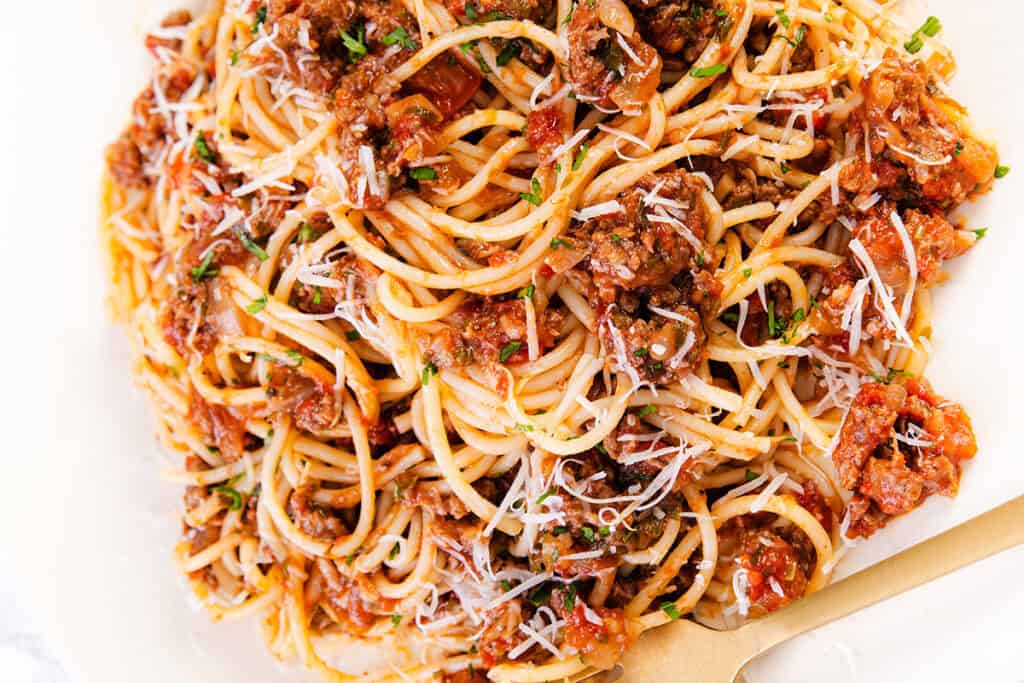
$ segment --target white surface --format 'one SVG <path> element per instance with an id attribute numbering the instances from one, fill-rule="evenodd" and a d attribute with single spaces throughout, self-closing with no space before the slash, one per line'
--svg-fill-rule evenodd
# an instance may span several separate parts
<path id="1" fill-rule="evenodd" d="M 62 682 L 61 668 L 45 652 L 54 649 L 74 682 L 274 683 L 288 678 L 266 656 L 254 623 L 213 625 L 187 607 L 171 568 L 170 549 L 177 531 L 178 490 L 157 480 L 159 458 L 144 405 L 130 388 L 127 344 L 105 320 L 101 303 L 104 286 L 94 228 L 96 179 L 105 142 L 117 135 L 142 76 L 139 46 L 143 19 L 152 17 L 149 0 L 12 3 L 0 26 L 0 55 L 3 59 L 0 154 L 3 161 L 3 228 L 0 232 L 4 300 L 3 483 L 0 504 L 4 574 L 0 576 L 0 681 Z M 1024 195 L 1024 134 L 1011 128 L 1024 117 L 1019 65 L 1024 63 L 1024 44 L 1018 32 L 1023 13 L 1013 1 L 977 3 L 982 12 L 954 0 L 921 3 L 941 18 L 963 68 L 954 88 L 984 127 L 999 139 L 1003 161 L 1015 169 L 972 213 L 976 224 L 991 227 L 981 247 L 952 267 L 956 281 L 937 295 L 936 356 L 929 374 L 939 391 L 967 404 L 983 450 L 965 477 L 961 497 L 954 503 L 938 499 L 858 549 L 862 564 L 1024 490 L 1024 463 L 1020 447 L 1022 364 L 1014 357 L 1021 332 L 1019 199 Z M 751 667 L 751 682 L 797 681 L 1024 681 L 1018 657 L 1024 596 L 1020 581 L 1024 552 L 1018 549 L 786 644 Z"/>

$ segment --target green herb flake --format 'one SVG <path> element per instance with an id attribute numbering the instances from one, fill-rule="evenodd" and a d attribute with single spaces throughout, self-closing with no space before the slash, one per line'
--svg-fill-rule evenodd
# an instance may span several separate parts
<path id="1" fill-rule="evenodd" d="M 527 286 L 520 289 L 516 294 L 516 298 L 521 299 L 532 299 L 534 295 L 535 291 L 535 285 L 531 283 L 531 284 Z"/>
<path id="2" fill-rule="evenodd" d="M 727 66 L 724 64 L 716 64 L 710 66 L 691 69 L 689 73 L 692 77 L 699 78 L 703 78 L 714 77 L 722 74 L 727 71 Z"/>
<path id="3" fill-rule="evenodd" d="M 307 223 L 302 223 L 297 233 L 296 240 L 301 243 L 312 241 L 314 234 L 312 226 Z"/>
<path id="4" fill-rule="evenodd" d="M 1010 170 L 1009 166 L 1000 165 L 995 168 L 994 177 L 1000 179 L 1004 177 L 1009 174 Z"/>
<path id="5" fill-rule="evenodd" d="M 988 228 L 981 228 L 972 230 L 976 237 L 976 239 L 980 239 L 984 238 L 987 233 Z"/>
<path id="6" fill-rule="evenodd" d="M 953 157 L 958 157 L 962 152 L 964 148 L 961 141 L 956 141 L 953 152 Z"/>
<path id="7" fill-rule="evenodd" d="M 568 527 L 564 526 L 555 526 L 552 530 L 552 535 L 556 537 L 564 534 L 568 532 Z"/>
<path id="8" fill-rule="evenodd" d="M 750 277 L 752 273 L 752 269 L 750 268 L 744 268 L 742 272 L 742 273 L 745 279 Z"/>
<path id="9" fill-rule="evenodd" d="M 640 347 L 635 349 L 633 353 L 634 355 L 642 357 L 647 355 L 649 352 L 646 347 Z"/>
<path id="10" fill-rule="evenodd" d="M 783 9 L 780 9 L 775 12 L 779 22 L 783 27 L 788 29 L 791 23 L 791 21 L 789 17 Z"/>
<path id="11" fill-rule="evenodd" d="M 748 482 L 757 479 L 760 475 L 758 472 L 748 469 L 745 472 L 745 480 Z"/>
<path id="12" fill-rule="evenodd" d="M 577 151 L 573 161 L 572 168 L 573 171 L 578 171 L 581 167 L 587 155 L 589 147 L 587 143 L 583 143 Z"/>
<path id="13" fill-rule="evenodd" d="M 507 361 L 523 346 L 523 342 L 519 341 L 513 341 L 504 345 L 500 351 L 499 360 L 503 363 Z"/>
<path id="14" fill-rule="evenodd" d="M 412 179 L 419 180 L 432 180 L 437 179 L 438 175 L 435 169 L 431 167 L 418 167 L 409 169 L 409 175 Z"/>
<path id="15" fill-rule="evenodd" d="M 538 179 L 534 178 L 531 182 L 531 193 L 520 193 L 520 198 L 536 206 L 540 206 L 543 201 L 543 197 L 541 195 L 542 189 Z"/>
<path id="16" fill-rule="evenodd" d="M 268 301 L 268 295 L 265 293 L 246 306 L 246 312 L 252 315 L 256 315 L 264 309 Z"/>
<path id="17" fill-rule="evenodd" d="M 584 526 L 581 530 L 582 535 L 587 542 L 591 544 L 595 542 L 597 537 L 594 529 L 588 526 Z"/>
<path id="18" fill-rule="evenodd" d="M 575 249 L 575 246 L 569 242 L 560 238 L 553 238 L 550 243 L 550 248 L 553 250 L 563 247 L 570 249 Z"/>
<path id="19" fill-rule="evenodd" d="M 607 449 L 601 443 L 597 443 L 594 447 L 600 454 L 607 457 L 609 455 Z"/>
<path id="20" fill-rule="evenodd" d="M 251 28 L 251 32 L 255 34 L 259 32 L 259 28 L 266 20 L 268 8 L 265 4 L 256 10 L 254 22 Z"/>
<path id="21" fill-rule="evenodd" d="M 574 610 L 577 591 L 575 583 L 570 583 L 567 588 L 563 600 L 563 605 L 566 610 L 570 612 Z"/>
<path id="22" fill-rule="evenodd" d="M 511 40 L 506 42 L 503 48 L 496 57 L 495 61 L 498 66 L 505 66 L 514 58 L 519 56 L 521 49 L 520 44 L 515 40 Z"/>
<path id="23" fill-rule="evenodd" d="M 529 424 L 517 423 L 515 425 L 516 430 L 524 432 L 534 432 L 534 426 Z"/>
<path id="24" fill-rule="evenodd" d="M 195 150 L 198 157 L 208 163 L 213 164 L 216 162 L 216 155 L 210 148 L 203 134 L 199 134 L 195 141 Z"/>
<path id="25" fill-rule="evenodd" d="M 361 334 L 356 330 L 350 330 L 345 332 L 345 336 L 348 341 L 357 341 L 361 338 Z"/>
<path id="26" fill-rule="evenodd" d="M 428 386 L 431 376 L 438 374 L 438 368 L 433 362 L 429 361 L 424 365 L 421 375 L 421 382 L 422 386 Z"/>
<path id="27" fill-rule="evenodd" d="M 500 583 L 503 591 L 506 592 L 510 591 L 512 588 L 511 583 L 506 579 L 502 579 Z"/>
<path id="28" fill-rule="evenodd" d="M 386 46 L 390 46 L 396 44 L 400 45 L 406 49 L 414 50 L 418 48 L 418 44 L 410 38 L 408 33 L 404 27 L 399 26 L 384 36 L 381 42 Z"/>
<path id="29" fill-rule="evenodd" d="M 637 415 L 640 417 L 644 417 L 652 414 L 656 412 L 657 408 L 653 405 L 647 404 L 637 411 Z"/>
<path id="30" fill-rule="evenodd" d="M 540 496 L 537 499 L 535 504 L 540 505 L 546 500 L 557 492 L 557 487 L 551 487 Z"/>
<path id="31" fill-rule="evenodd" d="M 802 307 L 795 310 L 791 315 L 791 322 L 801 322 L 806 319 L 806 315 L 804 310 Z"/>
<path id="32" fill-rule="evenodd" d="M 229 509 L 233 511 L 241 510 L 243 502 L 242 496 L 238 491 L 231 487 L 225 485 L 213 487 L 212 491 L 230 499 Z"/>
<path id="33" fill-rule="evenodd" d="M 399 626 L 402 620 L 402 615 L 398 614 L 392 614 L 390 618 L 392 625 L 395 627 Z"/>
<path id="34" fill-rule="evenodd" d="M 190 271 L 191 276 L 194 282 L 197 283 L 208 277 L 212 277 L 218 273 L 217 268 L 210 269 L 214 254 L 213 250 L 209 250 L 198 266 L 192 268 Z"/>
<path id="35" fill-rule="evenodd" d="M 339 34 L 343 44 L 349 54 L 349 59 L 352 63 L 358 61 L 361 57 L 366 55 L 368 51 L 365 42 L 365 27 L 360 26 L 354 37 L 344 30 L 339 29 Z"/>
<path id="36" fill-rule="evenodd" d="M 285 353 L 294 363 L 293 367 L 300 367 L 303 363 L 305 359 L 299 352 L 288 349 Z"/>
<path id="37" fill-rule="evenodd" d="M 238 50 L 232 50 L 230 57 L 230 65 L 237 65 L 239 58 L 240 54 Z"/>
<path id="38" fill-rule="evenodd" d="M 681 618 L 681 615 L 678 610 L 675 604 L 671 602 L 664 602 L 660 605 L 660 609 L 664 612 L 673 620 L 677 620 Z"/>
<path id="39" fill-rule="evenodd" d="M 479 15 L 475 8 L 468 2 L 464 4 L 465 16 L 472 21 L 476 21 Z"/>
<path id="40" fill-rule="evenodd" d="M 262 262 L 266 261 L 270 258 L 265 250 L 254 241 L 250 235 L 240 230 L 237 234 L 238 238 L 246 250 L 253 254 Z"/>

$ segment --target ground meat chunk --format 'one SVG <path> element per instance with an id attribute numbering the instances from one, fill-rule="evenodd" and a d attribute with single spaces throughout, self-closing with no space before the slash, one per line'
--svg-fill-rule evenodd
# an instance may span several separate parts
<path id="1" fill-rule="evenodd" d="M 740 563 L 747 572 L 748 598 L 752 606 L 766 612 L 772 612 L 803 596 L 807 589 L 808 578 L 793 545 L 778 535 L 766 529 L 750 530 L 743 536 Z"/>
<path id="2" fill-rule="evenodd" d="M 711 0 L 626 0 L 633 9 L 637 27 L 644 39 L 665 55 L 679 55 L 687 65 L 694 63 L 722 25 L 723 17 L 715 14 L 715 3 Z"/>
<path id="3" fill-rule="evenodd" d="M 947 211 L 961 203 L 977 190 L 988 188 L 998 161 L 994 148 L 976 138 L 968 128 L 963 110 L 954 102 L 942 96 L 923 61 L 903 61 L 891 50 L 862 86 L 864 104 L 850 117 L 850 130 L 867 134 L 872 158 L 881 158 L 904 169 L 918 201 Z"/>
<path id="4" fill-rule="evenodd" d="M 504 301 L 483 297 L 471 297 L 447 319 L 447 328 L 429 338 L 427 353 L 441 367 L 479 362 L 515 364 L 528 360 L 528 341 L 525 302 L 519 298 Z M 547 308 L 536 312 L 537 337 L 541 352 L 552 347 L 560 332 L 565 313 L 561 309 Z"/>
<path id="5" fill-rule="evenodd" d="M 445 0 L 444 3 L 452 14 L 469 22 L 508 19 L 530 20 L 540 23 L 548 16 L 554 5 L 553 0 L 472 0 L 468 2 L 461 0 Z"/>
<path id="6" fill-rule="evenodd" d="M 623 210 L 606 214 L 575 225 L 569 234 L 573 245 L 586 245 L 587 257 L 584 266 L 591 274 L 602 300 L 609 303 L 615 299 L 617 289 L 632 290 L 666 285 L 683 270 L 696 268 L 703 257 L 704 217 L 699 198 L 704 186 L 703 181 L 681 170 L 648 175 L 616 198 Z"/>
<path id="7" fill-rule="evenodd" d="M 206 402 L 198 393 L 192 394 L 189 410 L 189 420 L 197 430 L 208 447 L 216 448 L 228 463 L 240 458 L 244 452 L 245 434 L 245 418 L 230 407 Z"/>
<path id="8" fill-rule="evenodd" d="M 109 146 L 106 153 L 107 168 L 114 182 L 125 188 L 144 188 L 148 186 L 149 180 L 144 173 L 142 153 L 137 144 L 135 144 L 127 134 L 123 136 Z"/>
<path id="9" fill-rule="evenodd" d="M 600 625 L 587 618 L 587 609 L 583 599 L 579 598 L 575 601 L 571 610 L 567 609 L 565 599 L 554 602 L 554 607 L 560 618 L 565 619 L 565 639 L 568 644 L 578 650 L 582 659 L 588 664 L 600 669 L 609 669 L 621 658 L 622 654 L 636 642 L 640 633 L 639 625 L 627 618 L 621 609 L 600 607 L 591 609 L 599 616 Z"/>
<path id="10" fill-rule="evenodd" d="M 638 32 L 625 36 L 602 24 L 595 6 L 587 2 L 576 3 L 568 30 L 569 54 L 569 80 L 578 99 L 605 109 L 640 110 L 655 93 L 660 81 L 662 62 L 658 52 L 643 40 Z M 628 50 L 621 46 L 623 42 L 628 46 Z"/>
<path id="11" fill-rule="evenodd" d="M 344 523 L 329 511 L 313 502 L 312 498 L 315 491 L 305 487 L 300 487 L 292 492 L 287 505 L 287 512 L 298 527 L 306 534 L 319 540 L 328 541 L 333 541 L 347 532 Z"/>
<path id="12" fill-rule="evenodd" d="M 296 426 L 311 433 L 319 432 L 334 426 L 340 417 L 340 408 L 333 389 L 330 385 L 299 372 L 296 366 L 285 366 L 274 362 L 268 373 L 267 382 L 268 406 L 270 410 L 289 412 L 293 415 Z"/>
<path id="13" fill-rule="evenodd" d="M 666 384 L 681 379 L 702 360 L 707 339 L 699 312 L 684 299 L 682 293 L 672 285 L 653 292 L 645 303 L 631 296 L 620 297 L 619 303 L 608 307 L 601 321 L 601 334 L 606 349 L 614 355 L 617 363 L 628 362 L 636 371 L 642 381 Z M 660 309 L 663 313 L 651 312 L 651 306 Z"/>
<path id="14" fill-rule="evenodd" d="M 932 392 L 926 381 L 911 379 L 887 385 L 873 381 L 862 386 L 849 411 L 832 457 L 838 471 L 841 485 L 854 493 L 848 512 L 850 520 L 849 531 L 850 536 L 868 536 L 886 524 L 890 517 L 908 512 L 917 507 L 933 492 L 952 497 L 958 489 L 961 463 L 976 454 L 976 444 L 969 419 L 961 407 L 946 401 Z M 900 438 L 916 442 L 912 445 L 901 442 Z"/>
<path id="15" fill-rule="evenodd" d="M 537 153 L 542 162 L 553 162 L 552 153 L 564 140 L 563 131 L 566 126 L 565 118 L 561 106 L 556 103 L 543 108 L 535 109 L 528 114 L 526 136 L 531 146 Z"/>

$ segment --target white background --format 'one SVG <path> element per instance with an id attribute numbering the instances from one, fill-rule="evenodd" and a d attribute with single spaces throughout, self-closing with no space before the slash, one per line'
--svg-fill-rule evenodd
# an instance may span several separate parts
<path id="1" fill-rule="evenodd" d="M 127 345 L 103 316 L 104 285 L 95 228 L 97 179 L 104 145 L 119 132 L 143 75 L 140 44 L 144 22 L 153 18 L 152 0 L 6 1 L 0 28 L 0 141 L 2 324 L 0 542 L 0 675 L 4 683 L 117 682 L 272 683 L 291 678 L 269 661 L 254 624 L 213 625 L 187 608 L 170 564 L 178 491 L 156 479 L 160 460 L 141 399 L 130 390 Z M 972 414 L 983 452 L 968 473 L 958 502 L 932 501 L 925 513 L 902 520 L 855 559 L 862 564 L 1024 490 L 1024 454 L 1016 442 L 1024 415 L 1020 398 L 1021 258 L 1020 198 L 1024 198 L 1024 101 L 1022 13 L 1016 2 L 918 2 L 941 18 L 963 68 L 953 88 L 971 106 L 981 126 L 998 137 L 1003 160 L 1015 169 L 970 215 L 991 230 L 980 248 L 952 268 L 957 282 L 937 296 L 936 357 L 930 373 L 938 390 L 964 402 Z M 1024 681 L 1021 662 L 1024 550 L 1017 549 L 786 644 L 751 667 L 750 681 L 768 683 L 811 680 L 879 682 L 972 680 L 999 683 Z"/>

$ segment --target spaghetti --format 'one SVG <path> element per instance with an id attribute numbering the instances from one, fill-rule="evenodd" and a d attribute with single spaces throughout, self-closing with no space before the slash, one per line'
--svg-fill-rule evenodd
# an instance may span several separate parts
<path id="1" fill-rule="evenodd" d="M 160 440 L 181 462 L 164 476 L 185 486 L 182 538 L 175 555 L 196 596 L 217 620 L 258 615 L 271 651 L 336 679 L 549 681 L 611 666 L 642 632 L 683 616 L 727 628 L 772 611 L 824 586 L 847 547 L 935 493 L 955 495 L 963 464 L 977 449 L 963 409 L 936 396 L 922 377 L 929 353 L 931 286 L 942 279 L 941 263 L 968 250 L 985 232 L 953 227 L 945 215 L 1008 172 L 944 88 L 954 66 L 934 17 L 911 33 L 867 0 L 582 0 L 213 0 L 203 14 L 173 13 L 145 41 L 157 64 L 124 133 L 108 150 L 102 221 L 114 315 L 131 329 L 138 380 L 153 404 Z"/>

